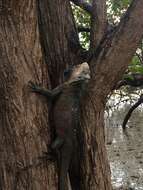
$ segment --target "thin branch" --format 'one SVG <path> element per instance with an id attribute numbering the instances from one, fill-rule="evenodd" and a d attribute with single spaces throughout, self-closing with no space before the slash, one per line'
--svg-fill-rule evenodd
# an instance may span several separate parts
<path id="1" fill-rule="evenodd" d="M 141 51 L 141 58 L 142 62 L 141 62 L 143 65 L 143 41 L 142 39 L 140 47 Z"/>
<path id="2" fill-rule="evenodd" d="M 142 94 L 139 99 L 129 110 L 124 119 L 122 127 L 124 131 L 126 129 L 126 125 L 128 121 L 131 116 L 132 112 L 141 104 L 143 103 L 143 94 Z"/>
<path id="3" fill-rule="evenodd" d="M 88 4 L 85 0 L 69 0 L 72 2 L 76 5 L 78 6 L 90 14 L 92 14 L 92 6 L 89 2 Z"/>
<path id="4" fill-rule="evenodd" d="M 92 10 L 91 26 L 91 49 L 98 47 L 98 46 L 102 39 L 105 34 L 107 27 L 107 15 L 106 4 L 106 0 L 93 0 L 92 2 L 93 12 Z"/>
<path id="5" fill-rule="evenodd" d="M 71 32 L 71 35 L 69 39 L 69 46 L 72 52 L 75 53 L 79 58 L 80 56 L 81 61 L 83 62 L 87 61 L 88 53 L 88 51 L 86 49 L 82 48 L 82 47 L 80 43 L 77 39 L 77 36 L 73 35 L 75 34 Z"/>
<path id="6" fill-rule="evenodd" d="M 78 32 L 90 32 L 90 28 L 86 27 L 78 26 L 77 28 Z"/>
<path id="7" fill-rule="evenodd" d="M 128 85 L 134 87 L 139 87 L 143 86 L 143 75 L 139 73 L 131 73 L 133 74 L 129 74 L 127 78 L 123 78 L 123 80 L 120 80 L 115 87 L 115 89 L 119 89 L 120 87 Z"/>
<path id="8" fill-rule="evenodd" d="M 136 52 L 135 54 L 138 58 L 141 64 L 142 64 L 142 55 L 140 55 L 140 54 Z"/>
<path id="9" fill-rule="evenodd" d="M 77 26 L 78 33 L 79 32 L 91 32 L 91 29 L 89 27 Z M 110 24 L 108 24 L 107 27 L 107 33 L 109 34 L 110 33 L 111 34 L 114 30 L 115 28 L 116 27 Z"/>

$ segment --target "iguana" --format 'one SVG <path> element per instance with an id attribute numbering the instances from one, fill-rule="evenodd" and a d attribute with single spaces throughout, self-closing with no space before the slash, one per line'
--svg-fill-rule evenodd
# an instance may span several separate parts
<path id="1" fill-rule="evenodd" d="M 81 98 L 86 90 L 87 84 L 90 78 L 90 71 L 89 67 L 87 63 L 83 63 L 73 67 L 68 74 L 67 80 L 61 85 L 52 90 L 48 90 L 40 87 L 31 82 L 30 81 L 30 86 L 33 92 L 38 93 L 45 96 L 53 102 L 52 107 L 53 107 L 53 111 L 54 125 L 56 133 L 56 137 L 54 141 L 51 145 L 51 148 L 59 152 L 59 159 L 58 157 L 59 165 L 59 190 L 67 190 L 67 175 L 69 171 L 69 176 L 72 190 L 79 190 L 80 183 L 79 178 L 79 166 L 76 162 L 77 146 L 77 132 L 79 124 L 80 114 L 80 108 Z"/>

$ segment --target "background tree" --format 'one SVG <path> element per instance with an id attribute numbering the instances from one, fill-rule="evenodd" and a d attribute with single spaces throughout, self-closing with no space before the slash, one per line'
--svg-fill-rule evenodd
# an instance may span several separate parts
<path id="1" fill-rule="evenodd" d="M 107 19 L 106 0 L 92 0 L 92 3 L 82 0 L 72 0 L 72 2 L 86 11 L 89 15 L 90 38 L 89 48 L 86 50 L 81 47 L 78 36 L 78 27 L 76 26 L 71 7 L 70 1 L 66 0 L 45 0 L 41 1 L 29 0 L 14 0 L 8 1 L 0 0 L 0 47 L 1 51 L 0 62 L 0 95 L 1 99 L 0 106 L 0 148 L 1 152 L 0 157 L 0 185 L 1 189 L 32 189 L 37 190 L 56 189 L 57 183 L 56 170 L 54 166 L 39 158 L 42 154 L 42 151 L 47 151 L 47 146 L 50 142 L 50 127 L 53 123 L 48 124 L 48 111 L 45 99 L 37 97 L 29 92 L 27 85 L 29 80 L 35 81 L 49 88 L 53 88 L 63 81 L 63 70 L 70 65 L 78 64 L 88 60 L 90 66 L 92 78 L 88 88 L 88 95 L 83 103 L 81 126 L 81 135 L 84 140 L 84 145 L 81 146 L 81 189 L 103 189 L 111 189 L 110 173 L 105 146 L 104 123 L 104 112 L 107 95 L 110 93 L 125 71 L 135 52 L 142 37 L 143 31 L 143 13 L 142 8 L 143 4 L 143 0 L 133 0 L 128 9 L 117 26 L 111 30 Z"/>

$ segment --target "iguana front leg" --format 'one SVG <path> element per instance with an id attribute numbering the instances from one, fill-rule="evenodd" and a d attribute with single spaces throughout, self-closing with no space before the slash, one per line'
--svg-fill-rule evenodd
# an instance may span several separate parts
<path id="1" fill-rule="evenodd" d="M 48 100 L 52 101 L 56 97 L 62 92 L 63 86 L 61 85 L 52 90 L 49 90 L 41 87 L 37 85 L 30 81 L 28 84 L 28 85 L 30 88 L 32 92 L 37 93 L 44 96 L 48 98 Z M 55 153 L 59 147 L 60 148 L 62 145 L 64 141 L 64 139 L 60 137 L 57 137 L 51 145 L 50 147 L 51 151 L 50 149 L 51 153 L 54 149 Z"/>
<path id="2" fill-rule="evenodd" d="M 47 89 L 45 89 L 37 85 L 30 81 L 28 84 L 29 88 L 30 86 L 31 91 L 39 94 L 47 97 L 50 99 L 52 99 L 53 94 L 51 93 L 53 92 Z"/>
<path id="3" fill-rule="evenodd" d="M 62 91 L 62 86 L 56 87 L 55 89 L 51 90 L 46 89 L 37 85 L 30 81 L 28 85 L 32 91 L 33 92 L 37 93 L 41 95 L 45 96 L 49 99 L 53 99 L 59 95 Z"/>

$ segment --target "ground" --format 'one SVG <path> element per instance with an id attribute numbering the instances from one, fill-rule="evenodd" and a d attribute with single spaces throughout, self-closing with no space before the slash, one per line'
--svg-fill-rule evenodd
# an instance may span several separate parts
<path id="1" fill-rule="evenodd" d="M 119 108 L 110 114 L 110 116 L 106 121 L 107 130 L 106 131 L 106 135 L 108 154 L 109 159 L 111 167 L 112 176 L 112 180 L 113 186 L 115 190 L 143 190 L 143 135 L 143 108 L 142 106 L 137 110 L 134 112 L 128 124 L 127 135 L 123 133 L 121 125 L 126 111 L 128 110 L 130 106 L 124 105 Z"/>

